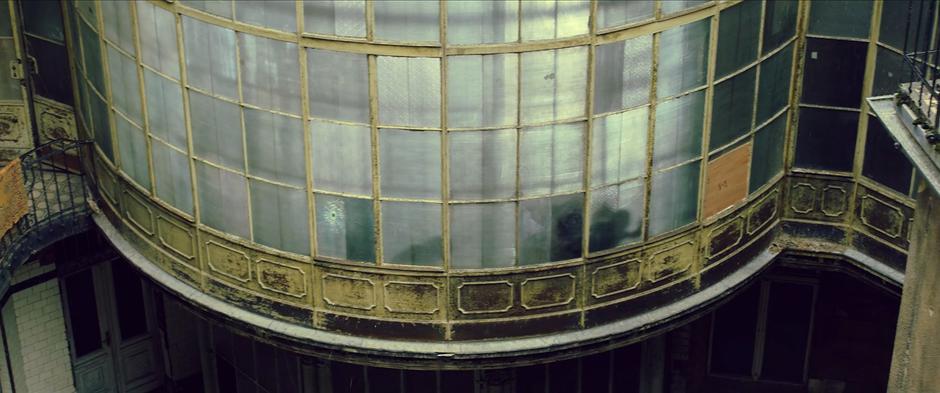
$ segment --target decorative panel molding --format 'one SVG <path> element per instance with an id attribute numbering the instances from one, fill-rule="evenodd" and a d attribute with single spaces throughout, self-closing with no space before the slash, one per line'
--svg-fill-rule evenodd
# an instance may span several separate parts
<path id="1" fill-rule="evenodd" d="M 574 274 L 565 274 L 543 277 L 527 279 L 520 284 L 521 292 L 521 305 L 527 310 L 569 305 L 575 298 L 576 279 Z"/>
<path id="2" fill-rule="evenodd" d="M 278 262 L 265 259 L 259 259 L 256 263 L 257 274 L 256 275 L 258 284 L 265 290 L 281 294 L 298 298 L 304 298 L 307 294 L 307 275 L 302 269 Z"/>
<path id="3" fill-rule="evenodd" d="M 648 281 L 657 282 L 665 279 L 685 272 L 689 270 L 697 254 L 697 249 L 693 240 L 686 241 L 677 243 L 653 252 L 648 262 L 649 267 L 646 271 Z"/>
<path id="4" fill-rule="evenodd" d="M 609 265 L 596 268 L 591 275 L 591 295 L 595 298 L 603 298 L 629 291 L 638 287 L 641 281 L 641 268 L 642 264 L 639 259 L 633 258 Z"/>
<path id="5" fill-rule="evenodd" d="M 207 262 L 210 270 L 223 276 L 246 284 L 250 279 L 250 260 L 247 254 L 243 252 L 209 239 L 205 244 Z"/>
<path id="6" fill-rule="evenodd" d="M 185 227 L 161 215 L 157 217 L 157 231 L 160 244 L 184 259 L 190 261 L 195 258 L 195 253 L 196 241 L 192 228 Z"/>
<path id="7" fill-rule="evenodd" d="M 376 307 L 376 298 L 375 283 L 370 279 L 354 277 L 344 276 L 332 273 L 328 273 L 322 277 L 322 289 L 324 301 L 329 305 L 369 311 Z"/>
<path id="8" fill-rule="evenodd" d="M 491 281 L 487 282 L 483 282 L 461 283 L 457 289 L 457 298 L 458 310 L 464 314 L 502 313 L 510 310 L 513 305 L 513 285 L 507 281 Z"/>
<path id="9" fill-rule="evenodd" d="M 426 314 L 431 315 L 436 314 L 440 309 L 439 304 L 440 289 L 437 285 L 432 283 L 414 282 L 391 281 L 384 283 L 384 290 L 385 308 L 389 313 L 412 314 Z"/>
<path id="10" fill-rule="evenodd" d="M 149 236 L 154 236 L 154 216 L 150 207 L 131 192 L 124 190 L 125 202 L 124 207 L 126 217 L 135 227 Z"/>

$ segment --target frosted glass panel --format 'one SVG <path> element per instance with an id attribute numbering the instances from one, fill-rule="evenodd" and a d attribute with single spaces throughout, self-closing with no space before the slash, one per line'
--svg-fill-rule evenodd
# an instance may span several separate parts
<path id="1" fill-rule="evenodd" d="M 518 38 L 518 10 L 519 6 L 518 2 L 502 1 L 456 1 L 447 3 L 447 41 L 452 44 L 470 44 L 516 42 Z"/>
<path id="2" fill-rule="evenodd" d="M 585 102 L 587 87 L 587 47 L 576 47 L 563 49 L 522 53 L 522 95 L 520 105 L 523 124 L 551 121 L 584 116 L 586 107 Z"/>
<path id="3" fill-rule="evenodd" d="M 527 0 L 521 2 L 522 8 L 522 41 L 540 40 L 566 37 L 587 34 L 589 27 L 588 23 L 590 10 L 590 2 L 585 0 Z"/>
<path id="4" fill-rule="evenodd" d="M 655 127 L 653 161 L 653 167 L 659 169 L 675 165 L 701 155 L 702 133 L 704 110 L 704 91 L 701 91 L 663 102 L 657 106 Z"/>
<path id="5" fill-rule="evenodd" d="M 515 259 L 515 203 L 494 203 L 492 204 L 465 204 L 451 206 L 451 267 L 458 269 L 493 268 L 513 266 Z"/>
<path id="6" fill-rule="evenodd" d="M 515 125 L 517 119 L 518 57 L 515 53 L 505 55 L 471 56 L 448 56 L 448 127 L 452 128 L 467 127 L 466 128 Z"/>
<path id="7" fill-rule="evenodd" d="M 697 212 L 700 162 L 696 161 L 661 173 L 654 174 L 652 179 L 650 200 L 649 227 L 650 236 L 654 236 L 677 228 L 695 221 Z"/>
<path id="8" fill-rule="evenodd" d="M 292 32 L 296 31 L 296 8 L 294 0 L 267 0 L 263 1 L 253 0 L 235 0 L 236 18 L 237 20 L 251 24 Z"/>
<path id="9" fill-rule="evenodd" d="M 151 183 L 149 174 L 146 139 L 142 130 L 139 129 L 120 116 L 115 116 L 115 120 L 118 137 L 118 143 L 121 160 L 121 168 L 123 172 L 127 174 L 139 185 L 149 190 Z"/>
<path id="10" fill-rule="evenodd" d="M 711 134 L 709 139 L 710 151 L 729 143 L 751 130 L 751 124 L 754 111 L 756 72 L 756 67 L 752 67 L 746 71 L 722 82 L 715 86 L 713 94 L 713 111 L 711 121 Z"/>
<path id="11" fill-rule="evenodd" d="M 108 44 L 108 60 L 110 72 L 111 90 L 113 104 L 131 119 L 138 124 L 142 124 L 142 116 L 141 112 L 139 82 L 136 67 L 136 62 L 132 59 L 125 56 Z"/>
<path id="12" fill-rule="evenodd" d="M 412 58 L 379 56 L 378 61 L 378 84 L 379 122 L 384 125 L 398 125 L 424 127 L 440 127 L 440 59 L 428 58 Z"/>
<path id="13" fill-rule="evenodd" d="M 367 55 L 345 53 L 315 49 L 308 49 L 308 69 L 310 113 L 314 117 L 363 123 L 369 123 L 369 92 Z"/>
<path id="14" fill-rule="evenodd" d="M 193 214 L 193 202 L 189 158 L 183 153 L 175 150 L 160 141 L 153 141 L 151 146 L 153 158 L 153 168 L 156 184 L 155 189 L 157 197 L 177 208 L 189 214 Z"/>
<path id="15" fill-rule="evenodd" d="M 571 259 L 580 257 L 582 252 L 583 194 L 574 194 L 554 197 L 520 201 L 519 206 L 519 265 L 525 265 Z"/>
<path id="16" fill-rule="evenodd" d="M 178 84 L 163 77 L 145 68 L 144 75 L 150 132 L 155 136 L 181 149 L 186 149 L 187 143 L 183 109 L 182 90 Z"/>
<path id="17" fill-rule="evenodd" d="M 194 154 L 199 157 L 234 169 L 243 170 L 244 164 L 243 146 L 239 106 L 231 103 L 194 92 L 190 92 L 191 120 Z"/>
<path id="18" fill-rule="evenodd" d="M 182 3 L 186 5 L 209 13 L 228 18 L 232 18 L 232 0 L 181 0 Z"/>
<path id="19" fill-rule="evenodd" d="M 652 65 L 652 36 L 641 36 L 630 40 L 597 46 L 595 53 L 595 64 L 596 73 L 594 91 L 594 114 L 615 111 L 644 104 L 649 102 Z"/>
<path id="20" fill-rule="evenodd" d="M 666 30 L 661 34 L 658 61 L 659 66 L 658 75 L 658 97 L 663 98 L 696 88 L 706 83 L 706 68 L 708 60 L 708 46 L 710 30 L 709 18 L 700 21 Z M 671 2 L 663 2 L 667 4 Z"/>
<path id="21" fill-rule="evenodd" d="M 648 107 L 641 107 L 633 110 L 596 119 L 594 123 L 594 131 L 592 135 L 591 157 L 592 161 L 591 170 L 591 185 L 595 186 L 615 183 L 645 175 L 648 132 Z"/>
<path id="22" fill-rule="evenodd" d="M 392 264 L 438 266 L 442 265 L 441 205 L 424 203 L 390 202 L 382 202 L 382 211 L 383 256 L 385 263 Z"/>
<path id="23" fill-rule="evenodd" d="M 664 15 L 674 13 L 704 4 L 711 0 L 665 0 L 661 2 L 662 12 Z"/>
<path id="24" fill-rule="evenodd" d="M 583 174 L 584 141 L 585 123 L 573 123 L 572 124 L 552 125 L 525 129 L 521 131 L 520 152 L 520 191 L 522 195 L 527 196 L 553 194 L 573 191 L 582 189 Z"/>
<path id="25" fill-rule="evenodd" d="M 309 226 L 306 194 L 304 190 L 283 187 L 257 180 L 250 180 L 253 234 L 255 242 L 279 249 L 300 254 L 308 254 L 310 250 L 309 241 Z"/>
<path id="26" fill-rule="evenodd" d="M 790 76 L 794 45 L 791 44 L 770 58 L 763 61 L 760 66 L 760 72 L 757 102 L 756 124 L 760 125 L 788 104 L 790 88 Z"/>
<path id="27" fill-rule="evenodd" d="M 381 129 L 380 134 L 381 189 L 383 196 L 441 199 L 441 154 L 440 133 L 432 131 L 412 131 L 393 129 Z"/>
<path id="28" fill-rule="evenodd" d="M 642 240 L 645 189 L 643 181 L 632 181 L 623 184 L 610 186 L 596 190 L 591 193 L 591 212 L 589 250 L 593 252 L 621 246 Z"/>
<path id="29" fill-rule="evenodd" d="M 448 135 L 450 170 L 450 198 L 460 200 L 472 200 L 509 198 L 515 195 L 516 165 L 516 145 L 517 133 L 515 129 L 504 130 L 452 132 Z"/>
<path id="30" fill-rule="evenodd" d="M 245 238 L 249 238 L 248 201 L 246 179 L 241 175 L 219 169 L 197 161 L 196 166 L 196 174 L 200 208 L 200 218 L 204 224 L 219 230 Z"/>
<path id="31" fill-rule="evenodd" d="M 304 28 L 307 32 L 336 36 L 365 37 L 366 33 L 365 20 L 365 0 L 304 0 Z"/>
<path id="32" fill-rule="evenodd" d="M 236 39 L 234 31 L 212 25 L 187 17 L 183 17 L 183 28 L 188 84 L 215 94 L 234 99 L 238 98 L 235 54 L 236 50 Z"/>
<path id="33" fill-rule="evenodd" d="M 351 260 L 371 262 L 375 260 L 375 246 L 373 200 L 342 197 L 320 194 L 316 194 L 315 199 L 317 212 L 316 223 L 318 251 L 318 255 Z"/>
<path id="34" fill-rule="evenodd" d="M 299 119 L 280 115 L 265 111 L 245 108 L 244 113 L 247 153 L 248 170 L 249 174 L 267 179 L 302 187 L 306 184 L 304 153 L 303 122 Z"/>
<path id="35" fill-rule="evenodd" d="M 439 3 L 435 1 L 413 0 L 399 0 L 395 1 L 374 1 L 374 11 L 375 39 L 385 41 L 410 41 L 439 42 Z"/>
<path id="36" fill-rule="evenodd" d="M 82 51 L 86 74 L 94 87 L 100 92 L 105 93 L 103 66 L 99 37 L 95 31 L 84 22 L 79 22 L 79 31 L 81 36 L 82 46 Z M 5 53 L 13 54 L 15 49 L 13 40 L 4 39 L 0 41 L 0 49 Z"/>
<path id="37" fill-rule="evenodd" d="M 161 8 L 144 1 L 138 1 L 136 5 L 138 20 L 138 25 L 143 63 L 149 65 L 162 72 L 175 78 L 179 78 L 179 56 L 177 46 L 177 35 L 175 18 L 173 14 Z"/>
<path id="38" fill-rule="evenodd" d="M 606 28 L 628 24 L 652 18 L 654 10 L 654 0 L 599 0 L 597 3 L 597 16 L 599 28 Z"/>
<path id="39" fill-rule="evenodd" d="M 103 151 L 106 157 L 113 161 L 114 157 L 113 152 L 113 147 L 111 135 L 111 128 L 109 120 L 110 112 L 104 100 L 97 94 L 93 92 L 89 92 L 90 100 L 90 109 L 92 113 L 92 123 L 95 142 Z"/>
<path id="40" fill-rule="evenodd" d="M 755 22 L 760 20 L 762 6 L 762 2 L 756 1 L 745 1 L 733 7 L 724 10 L 720 12 L 716 66 L 716 78 L 721 78 L 753 62 L 757 57 L 757 48 L 760 35 L 760 24 Z"/>
<path id="41" fill-rule="evenodd" d="M 370 128 L 366 126 L 351 126 L 319 121 L 311 121 L 310 126 L 312 150 L 313 181 L 315 189 L 320 190 L 362 195 L 372 195 L 371 134 Z"/>
<path id="42" fill-rule="evenodd" d="M 122 49 L 133 56 L 136 56 L 136 50 L 134 44 L 134 40 L 131 11 L 130 13 L 130 1 L 101 1 L 100 4 L 103 16 L 105 35 L 111 42 L 116 44 Z"/>
<path id="43" fill-rule="evenodd" d="M 248 34 L 239 34 L 239 41 L 242 81 L 242 92 L 245 103 L 276 110 L 296 114 L 300 113 L 301 100 L 300 89 L 299 54 L 296 44 L 253 36 Z"/>

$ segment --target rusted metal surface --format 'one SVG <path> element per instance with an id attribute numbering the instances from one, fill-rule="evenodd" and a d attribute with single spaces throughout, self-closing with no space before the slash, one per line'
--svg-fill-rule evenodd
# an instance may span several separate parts
<path id="1" fill-rule="evenodd" d="M 20 159 L 16 159 L 0 169 L 0 238 L 4 235 L 24 216 L 28 213 L 29 208 L 26 189 L 22 171 L 21 163 Z"/>

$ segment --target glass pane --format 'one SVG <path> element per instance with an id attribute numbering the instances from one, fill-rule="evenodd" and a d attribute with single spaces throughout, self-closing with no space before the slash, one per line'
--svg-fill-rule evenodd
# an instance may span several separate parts
<path id="1" fill-rule="evenodd" d="M 441 199 L 441 136 L 439 132 L 429 131 L 413 131 L 394 129 L 381 129 L 380 134 L 381 189 L 383 196 Z"/>
<path id="2" fill-rule="evenodd" d="M 249 239 L 248 202 L 246 179 L 241 175 L 219 169 L 196 160 L 196 173 L 199 201 L 201 207 L 200 216 L 203 223 L 216 229 L 244 238 Z"/>
<path id="3" fill-rule="evenodd" d="M 105 35 L 111 42 L 116 44 L 122 49 L 133 56 L 136 56 L 136 51 L 134 43 L 132 20 L 129 1 L 103 1 L 98 3 L 100 4 L 103 16 Z"/>
<path id="4" fill-rule="evenodd" d="M 514 42 L 518 40 L 518 10 L 519 6 L 517 2 L 484 1 L 480 2 L 470 1 L 457 1 L 447 3 L 447 41 L 452 44 L 470 44 L 493 43 Z"/>
<path id="5" fill-rule="evenodd" d="M 522 8 L 522 27 L 521 32 L 523 41 L 541 40 L 574 36 L 587 34 L 589 30 L 588 22 L 590 11 L 590 2 L 585 0 L 527 0 L 521 2 Z"/>
<path id="6" fill-rule="evenodd" d="M 36 60 L 34 70 L 42 70 L 41 77 L 33 79 L 34 94 L 73 106 L 73 93 L 69 63 L 69 58 L 66 46 L 36 37 L 26 35 L 25 39 L 28 51 Z M 8 73 L 0 78 L 6 79 L 10 77 Z"/>
<path id="7" fill-rule="evenodd" d="M 788 105 L 790 91 L 791 71 L 793 56 L 793 45 L 791 44 L 781 51 L 775 54 L 770 58 L 763 61 L 760 66 L 760 72 L 756 120 L 755 124 L 760 125 Z"/>
<path id="8" fill-rule="evenodd" d="M 23 23 L 25 31 L 64 46 L 65 40 L 64 25 L 62 15 L 62 3 L 51 1 L 32 1 L 22 3 Z M 0 22 L 0 31 L 9 31 L 9 14 L 7 8 L 0 13 L 7 15 L 0 15 L 0 19 L 6 19 Z M 66 8 L 71 8 L 71 2 L 66 4 Z M 8 35 L 8 33 L 0 33 L 4 35 Z"/>
<path id="9" fill-rule="evenodd" d="M 118 144 L 121 160 L 121 170 L 128 175 L 139 185 L 149 190 L 151 185 L 148 166 L 146 138 L 142 130 L 133 125 L 121 116 L 115 114 L 115 121 L 118 138 Z"/>
<path id="10" fill-rule="evenodd" d="M 700 21 L 666 30 L 660 36 L 658 61 L 659 65 L 657 87 L 657 96 L 663 98 L 675 95 L 695 88 L 704 85 L 706 81 L 706 71 L 708 60 L 708 46 L 710 31 L 709 18 Z"/>
<path id="11" fill-rule="evenodd" d="M 761 1 L 745 1 L 735 6 L 721 11 L 720 18 L 716 67 L 716 78 L 721 78 L 735 71 L 756 60 L 760 25 L 754 22 L 759 21 L 762 5 Z"/>
<path id="12" fill-rule="evenodd" d="M 365 37 L 366 33 L 365 18 L 365 0 L 304 0 L 304 28 L 307 32 L 336 36 Z"/>
<path id="13" fill-rule="evenodd" d="M 596 71 L 594 90 L 594 114 L 604 113 L 649 103 L 652 63 L 652 36 L 642 36 L 621 42 L 602 45 L 597 46 L 595 51 Z"/>
<path id="14" fill-rule="evenodd" d="M 656 108 L 655 128 L 653 158 L 653 168 L 660 169 L 676 165 L 701 155 L 702 135 L 704 112 L 704 91 L 700 91 L 661 103 Z"/>
<path id="15" fill-rule="evenodd" d="M 646 156 L 648 133 L 648 107 L 642 107 L 625 112 L 595 119 L 592 137 L 591 155 L 592 163 L 591 185 L 594 186 L 614 183 L 644 175 L 646 168 Z"/>
<path id="16" fill-rule="evenodd" d="M 93 92 L 90 95 L 90 108 L 92 112 L 92 121 L 95 143 L 101 148 L 108 159 L 114 160 L 112 139 L 109 118 L 110 113 L 104 100 L 97 94 Z"/>
<path id="17" fill-rule="evenodd" d="M 189 17 L 183 17 L 183 24 L 184 42 L 188 83 L 193 86 L 213 93 L 234 99 L 238 98 L 236 64 L 235 56 L 236 52 L 236 36 L 234 31 L 208 24 Z"/>
<path id="18" fill-rule="evenodd" d="M 515 195 L 516 169 L 516 153 L 517 133 L 515 129 L 506 130 L 453 132 L 448 135 L 450 170 L 450 198 L 458 200 L 472 200 L 510 198 Z"/>
<path id="19" fill-rule="evenodd" d="M 587 71 L 587 47 L 576 47 L 563 49 L 522 53 L 522 80 L 520 109 L 523 124 L 529 124 L 584 116 L 586 111 Z"/>
<path id="20" fill-rule="evenodd" d="M 309 225 L 306 192 L 302 189 L 296 189 L 279 186 L 257 180 L 251 180 L 250 184 L 253 233 L 255 242 L 282 250 L 306 255 L 310 252 L 309 243 Z"/>
<path id="21" fill-rule="evenodd" d="M 232 18 L 232 0 L 180 0 L 186 5 L 209 13 L 228 18 Z"/>
<path id="22" fill-rule="evenodd" d="M 89 0 L 75 0 L 74 2 L 79 14 L 87 21 L 97 21 L 97 13 L 96 2 Z M 5 10 L 0 13 L 4 19 L 3 21 L 6 26 L 10 25 L 9 12 Z M 5 35 L 11 36 L 8 26 L 3 33 Z"/>
<path id="23" fill-rule="evenodd" d="M 858 112 L 832 110 L 812 108 L 801 108 L 799 115 L 799 126 L 796 144 L 795 165 L 804 168 L 852 172 L 857 135 L 858 117 Z"/>
<path id="24" fill-rule="evenodd" d="M 310 115 L 317 117 L 362 123 L 369 123 L 369 96 L 367 55 L 345 53 L 315 49 L 308 49 L 308 68 L 310 107 Z"/>
<path id="25" fill-rule="evenodd" d="M 862 101 L 862 85 L 865 69 L 865 62 L 868 44 L 864 42 L 808 38 L 807 42 L 803 81 L 804 85 L 801 102 L 811 104 L 852 108 L 859 108 Z"/>
<path id="26" fill-rule="evenodd" d="M 453 128 L 483 127 L 515 125 L 517 121 L 518 74 L 518 57 L 515 53 L 505 55 L 471 56 L 451 56 L 447 57 L 448 75 L 448 102 L 447 106 L 448 120 L 448 127 Z"/>
<path id="27" fill-rule="evenodd" d="M 317 229 L 318 255 L 326 256 L 350 260 L 374 262 L 375 258 L 375 238 L 373 204 L 372 200 L 317 194 L 315 199 L 317 212 L 316 221 Z"/>
<path id="28" fill-rule="evenodd" d="M 805 380 L 805 371 L 806 353 L 809 342 L 809 332 L 811 324 L 814 288 L 809 285 L 774 282 L 770 288 L 770 296 L 767 307 L 766 335 L 761 374 L 762 379 L 800 383 Z"/>
<path id="29" fill-rule="evenodd" d="M 174 78 L 179 78 L 179 55 L 177 47 L 177 34 L 174 14 L 147 2 L 138 1 L 136 5 L 142 57 L 142 62 Z"/>
<path id="30" fill-rule="evenodd" d="M 919 39 L 916 27 L 919 22 L 923 26 L 930 26 L 936 9 L 936 3 L 931 1 L 902 1 L 883 1 L 879 38 L 880 42 L 891 46 L 900 51 L 904 49 L 905 35 L 907 35 L 908 49 L 912 48 L 915 41 L 922 43 L 928 42 L 932 29 L 927 28 L 922 29 Z M 912 26 L 910 30 L 899 27 L 907 25 L 909 19 Z M 910 9 L 910 18 L 908 5 L 912 5 Z M 923 8 L 919 7 L 923 3 Z"/>
<path id="31" fill-rule="evenodd" d="M 376 40 L 389 41 L 434 42 L 439 42 L 439 3 L 435 1 L 411 0 L 400 0 L 398 1 L 375 1 L 374 6 L 374 32 Z"/>
<path id="32" fill-rule="evenodd" d="M 751 377 L 758 317 L 758 310 L 761 297 L 760 283 L 756 283 L 738 294 L 730 301 L 719 308 L 714 315 L 714 324 L 712 330 L 710 361 L 710 371 L 715 374 L 732 375 Z"/>
<path id="33" fill-rule="evenodd" d="M 563 193 L 582 189 L 583 177 L 584 143 L 585 123 L 578 123 L 552 125 L 522 129 L 519 152 L 520 190 L 521 194 L 527 196 Z"/>
<path id="34" fill-rule="evenodd" d="M 905 195 L 909 192 L 912 178 L 911 174 L 913 169 L 912 165 L 901 150 L 894 147 L 895 141 L 877 118 L 872 116 L 868 116 L 868 126 L 864 162 L 862 174 Z"/>
<path id="35" fill-rule="evenodd" d="M 597 9 L 598 27 L 602 29 L 607 28 L 624 25 L 653 18 L 655 0 L 634 0 L 630 1 L 616 0 L 599 0 L 597 3 Z"/>
<path id="36" fill-rule="evenodd" d="M 312 150 L 313 181 L 315 189 L 320 190 L 363 195 L 372 195 L 371 133 L 370 127 L 345 125 L 320 121 L 311 121 L 310 126 Z"/>
<path id="37" fill-rule="evenodd" d="M 248 173 L 257 176 L 267 179 L 302 187 L 306 185 L 304 153 L 303 125 L 301 119 L 275 114 L 271 112 L 245 108 L 244 117 L 247 147 L 247 153 Z"/>
<path id="38" fill-rule="evenodd" d="M 299 114 L 301 103 L 298 51 L 296 44 L 254 36 L 249 34 L 239 34 L 239 56 L 241 60 L 241 70 L 242 95 L 245 103 L 289 113 Z M 238 1 L 239 7 L 244 1 Z"/>
<path id="39" fill-rule="evenodd" d="M 877 49 L 876 66 L 872 95 L 877 96 L 893 94 L 899 91 L 899 87 L 901 83 L 909 82 L 912 78 L 910 74 L 911 68 L 906 65 L 901 54 L 879 46 Z"/>
<path id="40" fill-rule="evenodd" d="M 385 263 L 411 265 L 440 266 L 442 262 L 441 205 L 428 203 L 382 202 L 382 210 L 383 256 Z"/>
<path id="41" fill-rule="evenodd" d="M 700 161 L 692 163 L 668 170 L 664 172 L 654 174 L 651 187 L 649 221 L 649 236 L 655 236 L 690 223 L 696 221 L 699 183 Z"/>
<path id="42" fill-rule="evenodd" d="M 713 107 L 711 123 L 711 133 L 709 141 L 710 151 L 729 143 L 750 131 L 754 109 L 756 70 L 755 66 L 746 71 L 726 80 L 715 86 L 713 96 Z"/>
<path id="43" fill-rule="evenodd" d="M 142 285 L 138 273 L 125 260 L 116 260 L 111 264 L 113 288 L 121 340 L 126 341 L 137 336 L 148 333 Z"/>
<path id="44" fill-rule="evenodd" d="M 244 158 L 240 112 L 238 105 L 195 92 L 190 90 L 191 122 L 194 154 L 199 157 L 221 165 L 240 170 L 244 170 Z"/>
<path id="45" fill-rule="evenodd" d="M 589 248 L 592 252 L 613 248 L 642 240 L 645 190 L 645 186 L 643 180 L 637 180 L 596 190 L 591 193 L 591 212 Z"/>
<path id="46" fill-rule="evenodd" d="M 583 223 L 583 194 L 574 194 L 547 198 L 524 200 L 519 203 L 519 221 L 517 225 L 519 232 L 519 265 L 526 265 L 578 258 L 582 255 Z"/>
<path id="47" fill-rule="evenodd" d="M 137 76 L 136 63 L 133 59 L 127 57 L 120 53 L 112 46 L 108 45 L 108 60 L 110 72 L 110 76 L 112 99 L 113 105 L 120 110 L 138 124 L 142 124 L 142 118 L 140 100 L 139 80 Z"/>
<path id="48" fill-rule="evenodd" d="M 159 141 L 154 140 L 152 143 L 153 167 L 156 184 L 156 193 L 157 197 L 177 208 L 189 214 L 193 214 L 193 204 L 191 178 L 189 163 L 189 159 L 186 154 L 173 149 Z"/>
<path id="49" fill-rule="evenodd" d="M 491 204 L 465 204 L 451 206 L 451 267 L 458 269 L 468 269 L 506 267 L 513 266 L 515 258 L 515 203 L 495 203 Z"/>
<path id="50" fill-rule="evenodd" d="M 762 53 L 765 54 L 770 51 L 777 48 L 796 34 L 796 28 L 797 14 L 799 2 L 790 0 L 767 0 L 765 7 Z"/>
<path id="51" fill-rule="evenodd" d="M 783 170 L 783 157 L 785 149 L 786 123 L 787 117 L 785 113 L 755 133 L 753 151 L 751 162 L 749 186 L 749 192 L 754 192 Z"/>
<path id="52" fill-rule="evenodd" d="M 422 127 L 440 127 L 440 60 L 435 58 L 412 58 L 379 56 L 377 66 L 379 113 L 379 122 L 384 125 L 402 125 Z M 385 4 L 390 2 L 376 3 Z"/>
<path id="53" fill-rule="evenodd" d="M 102 344 L 93 278 L 91 268 L 65 278 L 65 284 L 71 332 L 71 341 L 74 347 L 74 357 L 79 358 L 101 348 Z"/>
<path id="54" fill-rule="evenodd" d="M 294 0 L 266 0 L 262 1 L 254 0 L 239 0 L 234 2 L 236 11 L 236 18 L 240 21 L 252 24 L 292 32 L 296 32 L 296 6 Z"/>
<path id="55" fill-rule="evenodd" d="M 869 37 L 872 8 L 873 3 L 844 0 L 828 0 L 811 3 L 809 26 L 809 33 L 833 36 L 864 38 Z"/>
<path id="56" fill-rule="evenodd" d="M 661 6 L 662 14 L 666 15 L 674 13 L 695 7 L 706 3 L 711 0 L 666 0 L 661 2 Z"/>
<path id="57" fill-rule="evenodd" d="M 100 41 L 96 32 L 84 22 L 78 23 L 81 37 L 83 60 L 87 77 L 98 92 L 105 92 L 103 66 L 101 55 Z M 9 56 L 13 55 L 16 52 L 6 52 L 15 48 L 12 40 L 5 39 L 0 41 L 2 51 Z"/>
<path id="58" fill-rule="evenodd" d="M 187 139 L 184 121 L 182 90 L 178 84 L 144 68 L 144 74 L 149 126 L 149 131 L 155 136 L 181 149 L 185 149 L 187 145 Z"/>

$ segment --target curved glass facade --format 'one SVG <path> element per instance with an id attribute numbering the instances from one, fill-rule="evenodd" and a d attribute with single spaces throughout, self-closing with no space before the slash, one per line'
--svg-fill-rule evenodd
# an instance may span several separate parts
<path id="1" fill-rule="evenodd" d="M 744 199 L 748 192 L 715 206 L 703 193 L 709 163 L 743 146 L 750 152 L 745 175 L 732 180 L 754 193 L 782 172 L 797 4 L 759 1 L 723 5 L 716 18 L 702 1 L 598 2 L 595 10 L 588 1 L 494 2 L 412 2 L 315 1 L 311 2 L 183 1 L 182 6 L 142 2 L 77 2 L 81 116 L 104 155 L 147 194 L 195 223 L 276 250 L 331 260 L 384 265 L 463 269 L 498 268 L 576 260 L 674 233 Z"/>

